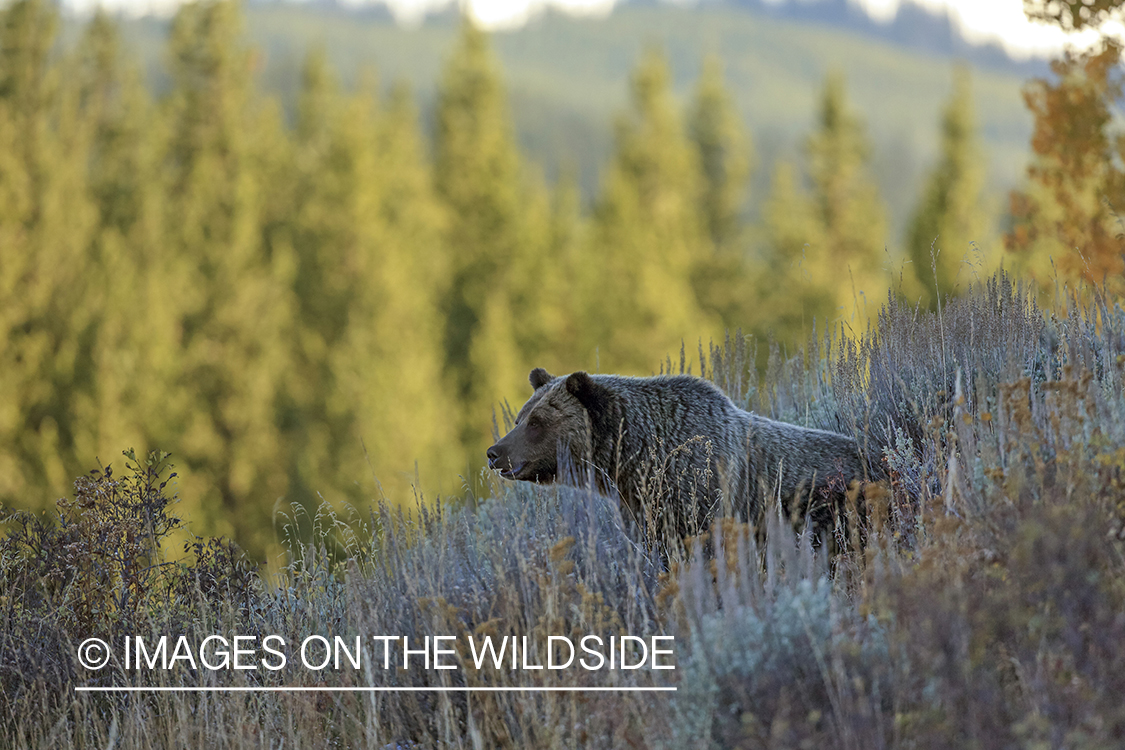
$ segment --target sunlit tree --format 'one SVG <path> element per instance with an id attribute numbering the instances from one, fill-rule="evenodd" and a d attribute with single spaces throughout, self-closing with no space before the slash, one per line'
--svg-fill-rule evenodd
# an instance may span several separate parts
<path id="1" fill-rule="evenodd" d="M 1007 247 L 1044 287 L 1051 285 L 1056 270 L 1066 278 L 1082 278 L 1105 286 L 1116 294 L 1125 293 L 1121 216 L 1125 208 L 1125 175 L 1119 165 L 1125 153 L 1125 140 L 1112 132 L 1113 104 L 1122 94 L 1122 77 L 1118 66 L 1121 49 L 1117 43 L 1107 40 L 1097 52 L 1068 54 L 1051 64 L 1055 82 L 1037 78 L 1025 87 L 1024 98 L 1035 119 L 1032 140 L 1033 159 L 1028 168 L 1028 187 L 1011 195 L 1012 228 L 1005 239 Z"/>
<path id="2" fill-rule="evenodd" d="M 724 83 L 721 62 L 712 56 L 705 63 L 688 117 L 690 135 L 697 152 L 701 173 L 699 207 L 711 244 L 698 259 L 693 270 L 693 285 L 701 307 L 716 317 L 729 329 L 749 328 L 755 318 L 760 317 L 746 263 L 746 223 L 744 219 L 748 183 L 754 160 L 751 139 Z"/>
<path id="3" fill-rule="evenodd" d="M 906 243 L 918 294 L 927 307 L 936 308 L 939 297 L 963 290 L 971 279 L 972 243 L 983 246 L 988 238 L 990 217 L 983 195 L 986 164 L 977 144 L 968 70 L 961 68 L 955 76 L 953 93 L 942 116 L 941 133 L 941 150 L 938 162 L 929 175 L 921 200 L 912 217 Z"/>
<path id="4" fill-rule="evenodd" d="M 79 91 L 60 71 L 60 62 L 53 53 L 59 17 L 52 6 L 41 0 L 17 0 L 0 11 L 0 391 L 0 497 L 21 500 L 29 493 L 66 491 L 74 474 L 83 469 L 87 451 L 94 450 L 94 426 L 85 421 L 96 390 L 93 359 L 98 315 L 92 291 L 96 276 L 88 248 L 98 218 L 86 186 L 90 131 L 81 115 Z"/>
<path id="5" fill-rule="evenodd" d="M 579 281 L 589 302 L 583 327 L 587 334 L 587 351 L 598 350 L 602 368 L 649 373 L 661 356 L 680 350 L 681 342 L 692 343 L 717 332 L 718 323 L 703 312 L 691 280 L 698 264 L 712 249 L 699 205 L 701 177 L 697 152 L 686 134 L 678 107 L 671 95 L 668 66 L 661 53 L 650 49 L 633 74 L 630 110 L 617 122 L 615 150 L 595 212 L 592 239 L 598 261 L 588 265 Z"/>
<path id="6" fill-rule="evenodd" d="M 888 286 L 883 266 L 885 260 L 886 210 L 868 170 L 870 148 L 863 125 L 846 104 L 843 80 L 838 76 L 830 76 L 824 89 L 816 128 L 806 141 L 804 151 L 807 162 L 807 187 L 797 168 L 785 162 L 778 164 L 765 210 L 767 245 L 764 266 L 767 270 L 758 274 L 764 307 L 770 316 L 759 322 L 757 328 L 771 330 L 780 342 L 801 343 L 815 322 L 821 330 L 841 322 L 855 330 L 864 327 L 876 311 Z"/>
<path id="7" fill-rule="evenodd" d="M 445 298 L 444 356 L 446 369 L 461 407 L 458 429 L 461 445 L 471 464 L 479 466 L 491 437 L 491 413 L 498 401 L 520 397 L 525 392 L 528 361 L 542 342 L 542 311 L 533 268 L 542 259 L 545 225 L 545 199 L 527 175 L 516 146 L 507 100 L 485 34 L 465 17 L 456 49 L 446 64 L 439 87 L 436 117 L 435 186 L 448 214 L 448 258 L 453 277 Z"/>
<path id="8" fill-rule="evenodd" d="M 182 6 L 173 21 L 170 38 L 172 88 L 166 103 L 170 130 L 167 153 L 169 270 L 178 283 L 170 292 L 176 296 L 180 352 L 165 407 L 171 417 L 161 438 L 176 446 L 192 471 L 183 473 L 192 488 L 185 496 L 205 499 L 199 519 L 207 530 L 231 533 L 241 542 L 259 554 L 271 537 L 271 510 L 286 491 L 286 473 L 278 470 L 284 456 L 276 422 L 280 383 L 288 366 L 283 338 L 291 302 L 263 241 L 263 176 L 256 168 L 263 162 L 257 148 L 269 148 L 272 125 L 266 121 L 272 112 L 254 99 L 250 87 L 250 57 L 240 42 L 240 20 L 237 5 L 229 0 L 207 0 Z"/>

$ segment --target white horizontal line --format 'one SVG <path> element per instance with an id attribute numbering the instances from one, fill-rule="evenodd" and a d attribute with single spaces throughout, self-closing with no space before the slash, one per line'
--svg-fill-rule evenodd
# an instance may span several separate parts
<path id="1" fill-rule="evenodd" d="M 162 686 L 146 687 L 120 686 L 76 686 L 74 692 L 518 692 L 522 691 L 547 692 L 675 692 L 677 687 L 548 687 L 528 687 L 512 686 L 490 687 L 386 687 L 364 686 L 351 687 L 305 686 L 254 687 L 244 686 L 218 687 L 170 687 Z"/>

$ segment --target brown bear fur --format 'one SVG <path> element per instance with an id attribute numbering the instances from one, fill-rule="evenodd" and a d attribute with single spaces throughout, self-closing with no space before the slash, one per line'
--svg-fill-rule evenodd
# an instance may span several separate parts
<path id="1" fill-rule="evenodd" d="M 829 518 L 852 481 L 865 479 L 864 463 L 851 436 L 773 421 L 740 409 L 711 382 L 690 376 L 629 377 L 578 372 L 557 378 L 538 367 L 529 376 L 535 392 L 519 412 L 513 429 L 488 450 L 489 465 L 507 479 L 578 484 L 592 480 L 603 493 L 618 493 L 625 507 L 649 534 L 674 531 L 681 536 L 702 532 L 719 511 L 757 522 L 768 498 L 780 498 L 785 508 Z"/>

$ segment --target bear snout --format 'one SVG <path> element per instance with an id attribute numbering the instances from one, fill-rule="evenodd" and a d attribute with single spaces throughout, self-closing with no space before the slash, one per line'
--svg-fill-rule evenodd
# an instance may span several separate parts
<path id="1" fill-rule="evenodd" d="M 524 466 L 523 461 L 516 465 L 511 454 L 510 446 L 505 446 L 502 441 L 489 448 L 486 453 L 488 460 L 488 468 L 498 471 L 501 476 L 507 479 L 515 479 Z"/>
<path id="2" fill-rule="evenodd" d="M 499 443 L 492 446 L 487 450 L 486 455 L 488 459 L 488 467 L 493 470 L 498 470 L 503 474 L 511 469 L 510 463 L 511 463 L 502 447 Z"/>

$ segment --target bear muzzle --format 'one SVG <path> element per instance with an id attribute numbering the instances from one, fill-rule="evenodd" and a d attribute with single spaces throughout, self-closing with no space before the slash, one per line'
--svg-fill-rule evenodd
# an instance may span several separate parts
<path id="1" fill-rule="evenodd" d="M 509 456 L 499 443 L 497 443 L 489 448 L 486 453 L 488 460 L 488 467 L 499 472 L 502 477 L 510 479 L 514 479 L 522 468 L 522 464 L 518 467 L 513 467 Z"/>

